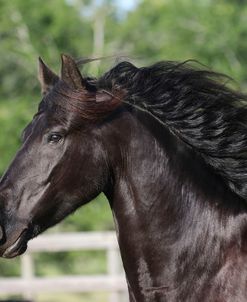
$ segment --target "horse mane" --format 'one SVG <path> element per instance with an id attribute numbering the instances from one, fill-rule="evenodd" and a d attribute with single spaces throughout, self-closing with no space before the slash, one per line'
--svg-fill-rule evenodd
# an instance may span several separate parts
<path id="1" fill-rule="evenodd" d="M 123 62 L 117 65 L 101 77 L 97 82 L 98 89 L 113 91 L 117 89 L 125 91 L 124 103 L 150 114 L 169 129 L 175 135 L 201 155 L 205 162 L 215 170 L 224 180 L 233 192 L 234 192 L 247 202 L 247 96 L 228 87 L 229 77 L 211 71 L 194 68 L 190 62 L 179 63 L 169 61 L 157 63 L 149 67 L 138 68 L 128 62 Z"/>

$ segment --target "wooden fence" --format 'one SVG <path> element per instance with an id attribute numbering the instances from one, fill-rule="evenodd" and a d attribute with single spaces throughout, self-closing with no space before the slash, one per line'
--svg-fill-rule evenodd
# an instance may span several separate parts
<path id="1" fill-rule="evenodd" d="M 27 251 L 21 258 L 21 278 L 0 278 L 0 294 L 22 294 L 24 299 L 34 299 L 35 294 L 47 292 L 66 292 L 77 293 L 102 291 L 110 292 L 109 298 L 109 302 L 123 302 L 128 301 L 127 294 L 127 288 L 120 258 L 115 232 L 85 232 L 81 233 L 75 233 L 53 234 L 42 235 L 35 239 L 29 242 L 29 247 Z M 83 276 L 72 276 L 50 277 L 36 277 L 34 261 L 32 257 L 33 253 L 43 252 L 79 251 L 78 250 L 106 250 L 107 274 L 103 275 Z"/>

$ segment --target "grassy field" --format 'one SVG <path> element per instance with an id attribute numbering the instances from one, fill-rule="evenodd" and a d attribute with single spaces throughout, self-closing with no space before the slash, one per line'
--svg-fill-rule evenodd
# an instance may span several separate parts
<path id="1" fill-rule="evenodd" d="M 107 293 L 94 293 L 74 294 L 70 294 L 61 293 L 57 294 L 47 294 L 37 295 L 33 297 L 33 301 L 36 302 L 86 302 L 108 302 L 109 300 L 109 294 Z M 21 302 L 21 297 L 19 296 L 1 296 L 0 294 L 0 299 L 5 300 L 5 299 L 14 300 L 20 299 Z"/>

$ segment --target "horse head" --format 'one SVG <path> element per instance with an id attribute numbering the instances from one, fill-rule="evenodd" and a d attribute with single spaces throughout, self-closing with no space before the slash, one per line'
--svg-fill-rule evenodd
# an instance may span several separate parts
<path id="1" fill-rule="evenodd" d="M 39 105 L 38 111 L 22 133 L 22 145 L 0 182 L 0 255 L 7 258 L 12 258 L 26 251 L 28 240 L 51 226 L 56 224 L 69 214 L 98 195 L 104 188 L 109 177 L 106 155 L 98 123 L 107 116 L 119 103 L 119 99 L 104 91 L 99 91 L 94 82 L 83 78 L 74 60 L 70 56 L 62 55 L 62 65 L 60 77 L 48 68 L 40 58 L 39 63 L 39 77 L 43 98 Z"/>

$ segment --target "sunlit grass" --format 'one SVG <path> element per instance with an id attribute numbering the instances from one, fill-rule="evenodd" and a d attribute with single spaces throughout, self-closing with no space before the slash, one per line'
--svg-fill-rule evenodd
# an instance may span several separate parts
<path id="1" fill-rule="evenodd" d="M 80 294 L 64 293 L 48 294 L 50 293 L 35 295 L 32 297 L 32 301 L 39 302 L 108 302 L 109 300 L 109 293 L 104 293 L 98 292 L 100 293 L 86 293 Z M 14 295 L 10 296 L 0 294 L 0 299 L 5 300 L 3 299 L 17 301 L 21 301 L 23 298 L 20 296 Z"/>
<path id="2" fill-rule="evenodd" d="M 39 302 L 69 302 L 108 302 L 109 300 L 108 298 L 109 294 L 105 293 L 94 293 L 74 294 L 64 294 L 60 293 L 62 294 L 43 294 L 36 297 L 36 301 Z"/>

